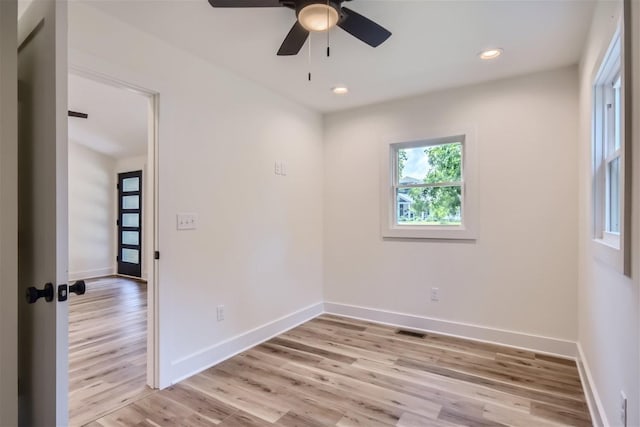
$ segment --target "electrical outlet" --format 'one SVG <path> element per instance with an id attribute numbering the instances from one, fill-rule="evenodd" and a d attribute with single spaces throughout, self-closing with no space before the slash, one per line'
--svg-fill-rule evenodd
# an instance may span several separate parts
<path id="1" fill-rule="evenodd" d="M 281 162 L 280 166 L 281 168 L 281 174 L 282 176 L 286 176 L 287 174 L 287 166 L 285 162 Z"/>
<path id="2" fill-rule="evenodd" d="M 281 168 L 282 170 L 282 166 L 280 162 L 278 161 L 276 161 L 274 165 L 274 173 L 277 175 L 281 175 L 282 173 Z"/>
<path id="3" fill-rule="evenodd" d="M 218 305 L 217 308 L 217 321 L 223 321 L 224 319 L 224 305 Z"/>
<path id="4" fill-rule="evenodd" d="M 622 427 L 626 427 L 627 425 L 627 399 L 626 395 L 624 391 L 620 391 L 620 404 L 619 411 L 620 423 Z"/>
<path id="5" fill-rule="evenodd" d="M 439 302 L 439 288 L 435 287 L 434 287 L 432 288 L 431 289 L 430 298 L 432 302 Z"/>

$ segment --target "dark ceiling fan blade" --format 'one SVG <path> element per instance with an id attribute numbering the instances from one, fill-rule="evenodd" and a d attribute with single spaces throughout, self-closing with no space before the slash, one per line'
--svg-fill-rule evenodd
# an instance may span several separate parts
<path id="1" fill-rule="evenodd" d="M 362 41 L 373 47 L 377 47 L 389 38 L 393 34 L 383 27 L 367 18 L 348 8 L 342 7 L 341 9 L 343 17 L 338 24 L 341 28 Z"/>
<path id="2" fill-rule="evenodd" d="M 304 44 L 308 37 L 309 33 L 297 20 L 296 22 L 287 35 L 282 44 L 277 54 L 277 55 L 281 56 L 296 55 L 300 50 Z"/>
<path id="3" fill-rule="evenodd" d="M 239 8 L 262 7 L 278 7 L 283 6 L 279 0 L 208 0 L 212 7 L 225 8 Z"/>
<path id="4" fill-rule="evenodd" d="M 73 117 L 87 119 L 89 114 L 80 112 L 70 110 L 68 110 L 68 117 Z"/>

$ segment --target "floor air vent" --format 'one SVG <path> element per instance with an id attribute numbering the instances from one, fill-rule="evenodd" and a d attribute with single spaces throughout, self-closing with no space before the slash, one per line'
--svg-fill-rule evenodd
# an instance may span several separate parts
<path id="1" fill-rule="evenodd" d="M 417 338 L 425 338 L 426 334 L 418 332 L 407 330 L 400 329 L 396 331 L 396 334 L 414 337 Z"/>

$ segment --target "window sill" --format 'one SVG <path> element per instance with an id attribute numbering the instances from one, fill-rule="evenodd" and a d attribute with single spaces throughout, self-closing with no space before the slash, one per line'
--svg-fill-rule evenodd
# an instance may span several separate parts
<path id="1" fill-rule="evenodd" d="M 620 248 L 620 238 L 616 239 L 607 238 L 607 236 L 603 236 L 603 238 L 596 238 L 592 239 L 592 247 L 593 257 L 597 260 L 621 273 L 623 272 L 623 262 L 622 251 Z"/>
<path id="2" fill-rule="evenodd" d="M 475 231 L 465 226 L 420 226 L 399 225 L 384 228 L 382 231 L 382 238 L 414 239 L 454 240 L 476 240 L 477 237 Z"/>
<path id="3" fill-rule="evenodd" d="M 604 232 L 602 239 L 593 239 L 597 242 L 601 244 L 612 248 L 616 250 L 620 250 L 620 234 L 618 233 Z"/>

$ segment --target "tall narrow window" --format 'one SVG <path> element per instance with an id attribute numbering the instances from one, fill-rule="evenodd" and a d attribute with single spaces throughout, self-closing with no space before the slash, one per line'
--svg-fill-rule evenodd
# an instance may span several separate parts
<path id="1" fill-rule="evenodd" d="M 594 85 L 594 106 L 593 165 L 594 177 L 593 181 L 594 237 L 597 241 L 618 250 L 621 248 L 621 238 L 623 209 L 624 171 L 624 123 L 623 84 L 621 72 L 621 42 L 618 34 L 614 39 L 602 64 Z"/>

